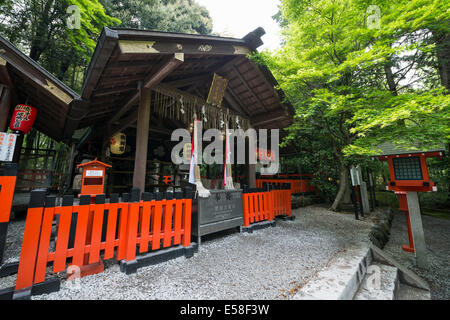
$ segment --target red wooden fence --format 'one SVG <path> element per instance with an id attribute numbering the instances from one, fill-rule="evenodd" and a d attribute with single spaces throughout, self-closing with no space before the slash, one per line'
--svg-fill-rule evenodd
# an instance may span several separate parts
<path id="1" fill-rule="evenodd" d="M 5 164 L 2 174 L 0 177 L 0 266 L 3 262 L 3 256 L 6 244 L 7 233 L 11 212 L 12 205 L 17 178 L 17 164 L 13 163 L 14 164 Z"/>
<path id="2" fill-rule="evenodd" d="M 0 223 L 9 222 L 12 204 L 17 178 L 17 165 L 14 164 L 6 166 L 5 167 L 1 176 L 0 177 Z"/>
<path id="3" fill-rule="evenodd" d="M 243 197 L 243 214 L 244 226 L 247 227 L 251 224 L 265 220 L 270 221 L 274 220 L 273 207 L 273 197 L 271 193 L 267 190 L 259 189 L 244 189 L 242 197 Z"/>
<path id="4" fill-rule="evenodd" d="M 162 247 L 180 244 L 190 246 L 191 208 L 191 199 L 183 199 L 182 193 L 176 193 L 177 199 L 162 199 L 162 194 L 156 193 L 154 201 L 152 194 L 143 193 L 143 200 L 134 202 L 118 202 L 118 195 L 112 195 L 110 203 L 105 203 L 104 195 L 96 196 L 96 204 L 90 204 L 90 196 L 81 196 L 80 205 L 73 205 L 73 196 L 64 196 L 62 206 L 55 206 L 56 197 L 52 196 L 45 197 L 44 191 L 32 191 L 26 222 L 18 273 L 16 283 L 16 291 L 31 287 L 35 284 L 45 281 L 47 264 L 53 262 L 52 273 L 64 271 L 67 265 L 80 266 L 100 262 L 102 251 L 104 260 L 113 259 L 129 261 L 135 259 L 137 246 L 139 246 L 139 253 L 143 253 L 161 248 L 160 241 L 163 241 Z M 56 215 L 59 215 L 58 228 L 56 242 L 53 249 L 50 242 L 52 223 Z"/>
<path id="5" fill-rule="evenodd" d="M 271 221 L 278 216 L 286 216 L 291 217 L 292 213 L 291 206 L 291 188 L 289 184 L 285 183 L 280 186 L 272 185 L 264 185 L 264 188 L 260 189 L 248 189 L 244 188 L 243 193 L 243 213 L 244 227 L 248 227 L 250 224 L 262 221 L 264 220 Z"/>

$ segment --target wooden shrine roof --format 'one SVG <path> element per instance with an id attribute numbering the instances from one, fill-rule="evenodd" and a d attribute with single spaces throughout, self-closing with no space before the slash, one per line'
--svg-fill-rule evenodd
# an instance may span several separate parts
<path id="1" fill-rule="evenodd" d="M 4 84 L 11 88 L 12 96 L 10 115 L 11 116 L 14 105 L 26 103 L 36 108 L 38 112 L 34 127 L 50 137 L 58 141 L 66 139 L 70 139 L 74 131 L 78 125 L 78 121 L 83 117 L 87 104 L 83 102 L 79 95 L 51 74 L 29 57 L 24 54 L 7 40 L 0 35 L 0 83 Z"/>
<path id="2" fill-rule="evenodd" d="M 78 123 L 78 128 L 93 126 L 102 129 L 106 123 L 110 126 L 116 126 L 126 122 L 132 124 L 136 117 L 131 115 L 137 112 L 139 84 L 158 90 L 158 88 L 170 88 L 206 100 L 214 73 L 226 78 L 229 80 L 223 104 L 233 112 L 251 121 L 252 126 L 256 128 L 285 128 L 291 124 L 294 112 L 293 107 L 284 101 L 283 91 L 275 90 L 276 81 L 268 69 L 257 65 L 246 56 L 262 44 L 260 37 L 266 32 L 260 27 L 241 39 L 210 36 L 128 29 L 114 29 L 104 28 L 100 37 L 85 79 L 81 95 L 84 100 L 89 102 L 87 115 Z"/>
<path id="3" fill-rule="evenodd" d="M 377 145 L 376 148 L 380 150 L 380 151 L 372 155 L 375 156 L 387 156 L 398 155 L 411 154 L 426 153 L 445 152 L 445 148 L 446 147 L 442 146 L 438 148 L 415 148 L 417 149 L 407 148 L 397 147 L 393 144 L 389 142 L 384 142 L 384 143 Z"/>

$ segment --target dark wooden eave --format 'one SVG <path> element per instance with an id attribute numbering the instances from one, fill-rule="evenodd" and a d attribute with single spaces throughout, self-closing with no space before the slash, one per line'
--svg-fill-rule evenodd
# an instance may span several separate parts
<path id="1" fill-rule="evenodd" d="M 121 127 L 121 122 L 133 120 L 137 109 L 139 86 L 153 77 L 175 53 L 183 53 L 183 62 L 153 82 L 152 88 L 163 85 L 197 96 L 202 99 L 206 98 L 214 73 L 227 77 L 229 83 L 225 96 L 223 106 L 250 120 L 255 128 L 285 128 L 291 124 L 294 112 L 292 106 L 284 101 L 283 92 L 274 89 L 278 84 L 266 68 L 258 66 L 246 56 L 263 43 L 260 38 L 264 33 L 263 29 L 259 28 L 240 39 L 211 36 L 161 32 L 129 29 L 112 29 L 104 28 L 88 70 L 82 92 L 82 98 L 89 102 L 88 113 L 79 123 L 78 128 L 92 126 L 102 129 L 109 121 L 109 127 Z"/>
<path id="2" fill-rule="evenodd" d="M 1 76 L 0 81 L 12 89 L 13 95 L 13 100 L 11 104 L 10 116 L 14 105 L 26 102 L 36 108 L 38 113 L 34 127 L 41 132 L 58 141 L 65 140 L 69 140 L 72 136 L 80 121 L 84 116 L 87 109 L 87 103 L 83 102 L 80 96 L 75 92 L 29 57 L 24 54 L 7 40 L 0 35 L 0 52 Z"/>

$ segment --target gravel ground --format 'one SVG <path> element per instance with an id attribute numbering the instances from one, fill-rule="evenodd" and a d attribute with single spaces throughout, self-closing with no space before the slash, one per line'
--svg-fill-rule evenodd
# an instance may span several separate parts
<path id="1" fill-rule="evenodd" d="M 431 291 L 431 298 L 434 300 L 450 300 L 450 220 L 436 218 L 422 215 L 422 220 L 427 250 L 427 257 L 429 266 L 426 270 L 419 268 L 415 265 L 415 261 L 414 254 L 404 252 L 401 248 L 401 244 L 409 244 L 405 215 L 399 212 L 395 212 L 389 240 L 383 250 L 390 253 L 397 261 L 410 269 L 429 283 Z"/>
<path id="2" fill-rule="evenodd" d="M 131 300 L 152 299 L 168 300 L 175 299 L 208 300 L 247 299 L 291 299 L 299 289 L 329 262 L 332 258 L 339 254 L 345 254 L 346 248 L 368 242 L 368 234 L 372 223 L 371 219 L 356 221 L 352 214 L 334 213 L 319 205 L 315 205 L 294 210 L 295 221 L 277 221 L 277 227 L 257 230 L 252 233 L 224 232 L 204 238 L 198 252 L 193 258 L 187 259 L 183 257 L 153 266 L 138 269 L 138 273 L 128 276 L 120 272 L 118 264 L 114 260 L 105 262 L 106 269 L 103 273 L 80 279 L 81 285 L 79 289 L 70 288 L 65 280 L 61 282 L 61 291 L 47 295 L 33 296 L 34 300 L 60 299 L 69 300 L 87 299 L 98 300 L 123 299 Z M 0 279 L 0 288 L 14 285 L 15 276 Z M 10 234 L 19 235 L 23 229 L 23 223 L 18 222 L 12 225 Z M 19 256 L 18 249 L 14 252 L 12 244 L 8 249 L 8 255 L 12 260 L 14 255 Z"/>

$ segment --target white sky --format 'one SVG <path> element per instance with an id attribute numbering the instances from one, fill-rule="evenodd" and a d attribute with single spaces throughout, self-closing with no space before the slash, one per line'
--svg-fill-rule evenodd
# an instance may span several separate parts
<path id="1" fill-rule="evenodd" d="M 266 33 L 262 38 L 264 44 L 258 48 L 258 52 L 264 49 L 274 50 L 280 47 L 280 35 L 279 37 L 280 28 L 276 22 L 271 17 L 278 12 L 278 6 L 281 0 L 194 0 L 199 4 L 205 6 L 208 10 L 213 21 L 213 31 L 225 36 L 240 38 L 259 27 L 263 27 Z"/>

